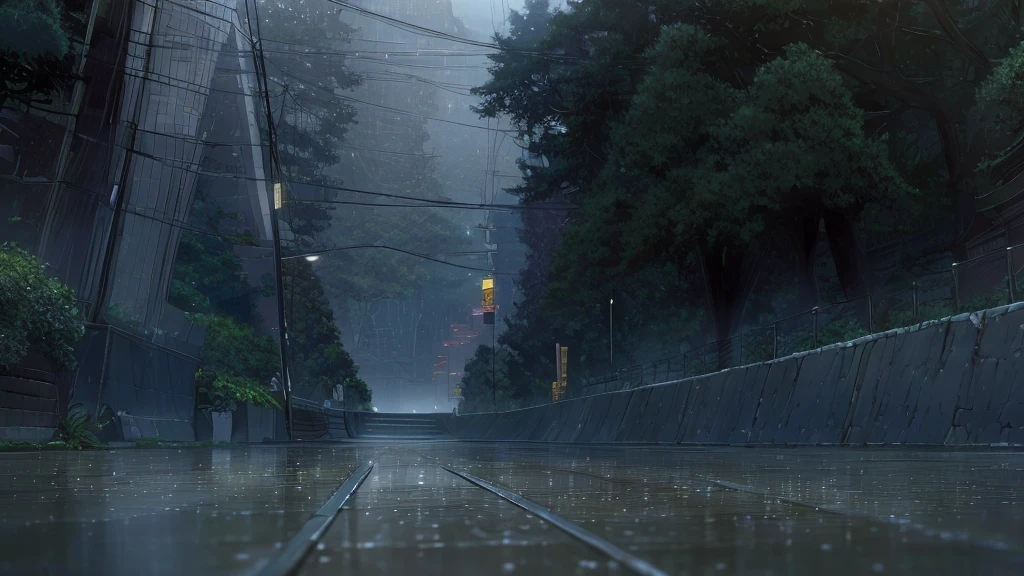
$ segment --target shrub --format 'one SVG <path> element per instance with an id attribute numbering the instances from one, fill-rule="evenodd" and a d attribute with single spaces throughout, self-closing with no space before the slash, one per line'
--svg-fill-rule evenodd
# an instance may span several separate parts
<path id="1" fill-rule="evenodd" d="M 30 254 L 12 245 L 6 244 L 0 246 L 0 369 L 18 363 L 31 350 L 37 350 L 47 355 L 63 368 L 70 369 L 75 368 L 74 347 L 84 334 L 84 328 L 78 317 L 74 292 L 60 281 L 47 276 L 42 265 Z"/>
<path id="2" fill-rule="evenodd" d="M 345 401 L 347 410 L 364 411 L 368 411 L 372 410 L 372 393 L 365 381 L 357 377 L 350 377 L 345 379 L 344 384 Z"/>
<path id="3" fill-rule="evenodd" d="M 202 366 L 196 374 L 197 390 L 205 396 L 205 401 L 200 403 L 200 408 L 218 412 L 236 410 L 238 402 L 247 402 L 258 406 L 280 408 L 275 398 L 268 392 L 266 384 L 279 369 L 277 347 L 270 337 L 257 334 L 250 326 L 238 323 L 226 316 L 213 316 L 199 319 L 206 325 L 206 338 L 201 354 Z"/>
<path id="4" fill-rule="evenodd" d="M 86 408 L 81 404 L 75 404 L 69 408 L 67 416 L 60 421 L 56 432 L 56 439 L 70 449 L 96 448 L 105 447 L 97 435 L 97 431 L 102 427 L 92 420 Z"/>

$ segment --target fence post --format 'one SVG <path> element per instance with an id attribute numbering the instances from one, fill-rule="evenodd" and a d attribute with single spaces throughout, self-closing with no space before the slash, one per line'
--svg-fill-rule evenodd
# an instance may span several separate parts
<path id="1" fill-rule="evenodd" d="M 955 313 L 959 313 L 961 305 L 960 300 L 960 295 L 958 279 L 958 272 L 957 268 L 958 264 L 954 262 L 952 265 L 953 287 L 954 291 L 954 295 Z"/>
<path id="2" fill-rule="evenodd" d="M 873 325 L 873 312 L 872 295 L 868 293 L 867 297 L 868 313 L 868 330 L 869 334 L 874 334 Z"/>
<path id="3" fill-rule="evenodd" d="M 816 306 L 811 310 L 812 316 L 812 324 L 813 344 L 813 348 L 817 348 L 818 336 L 818 307 Z"/>
<path id="4" fill-rule="evenodd" d="M 1015 273 L 1012 258 L 1012 247 L 1007 247 L 1006 251 L 1008 275 L 1007 279 L 1008 287 L 1008 296 L 1009 300 L 1008 304 L 1013 304 L 1016 300 L 1016 296 Z"/>
<path id="5" fill-rule="evenodd" d="M 777 359 L 778 349 L 777 321 L 772 326 L 773 348 L 773 360 Z"/>
<path id="6" fill-rule="evenodd" d="M 912 307 L 913 321 L 917 321 L 919 317 L 918 285 L 917 281 L 913 281 L 912 286 Z"/>

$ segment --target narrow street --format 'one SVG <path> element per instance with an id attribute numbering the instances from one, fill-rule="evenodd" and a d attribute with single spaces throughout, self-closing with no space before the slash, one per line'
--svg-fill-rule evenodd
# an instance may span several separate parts
<path id="1" fill-rule="evenodd" d="M 638 572 L 608 552 L 617 549 L 655 574 L 965 574 L 1018 574 L 1024 572 L 1024 503 L 1014 499 L 1024 488 L 1024 454 L 1010 451 L 968 452 L 916 450 L 686 448 L 392 441 L 365 441 L 314 445 L 17 453 L 0 454 L 0 570 L 5 574 L 260 574 L 287 549 L 303 525 L 359 466 L 372 462 L 370 473 L 297 566 L 300 574 L 626 574 Z M 448 469 L 514 493 L 595 537 L 602 545 L 587 544 L 565 530 L 460 477 Z"/>

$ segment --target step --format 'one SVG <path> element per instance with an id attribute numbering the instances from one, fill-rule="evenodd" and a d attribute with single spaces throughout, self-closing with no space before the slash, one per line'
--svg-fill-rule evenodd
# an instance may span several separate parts
<path id="1" fill-rule="evenodd" d="M 384 431 L 398 433 L 444 433 L 444 431 L 435 427 L 418 427 L 396 426 L 391 425 L 383 426 L 379 425 L 375 426 L 371 425 L 364 425 L 359 428 L 368 432 L 377 431 Z"/>
<path id="2" fill-rule="evenodd" d="M 33 442 L 44 443 L 54 439 L 55 428 L 42 427 L 16 426 L 0 426 L 0 440 L 14 441 L 19 442 Z"/>

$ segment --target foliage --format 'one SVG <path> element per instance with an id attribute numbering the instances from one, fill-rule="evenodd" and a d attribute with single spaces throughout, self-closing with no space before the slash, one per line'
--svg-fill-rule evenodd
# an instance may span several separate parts
<path id="1" fill-rule="evenodd" d="M 345 401 L 347 410 L 362 411 L 368 411 L 372 410 L 372 392 L 364 381 L 357 377 L 350 377 L 345 379 L 344 386 Z"/>
<path id="2" fill-rule="evenodd" d="M 279 157 L 288 177 L 316 184 L 340 185 L 341 181 L 328 176 L 325 171 L 339 162 L 342 143 L 355 117 L 355 108 L 348 102 L 337 98 L 336 91 L 347 90 L 359 84 L 360 78 L 349 69 L 344 55 L 354 31 L 337 16 L 339 9 L 327 2 L 318 1 L 297 3 L 280 0 L 260 0 L 259 6 L 263 36 L 277 45 L 316 46 L 323 56 L 300 50 L 291 55 L 285 50 L 276 50 L 266 55 L 268 82 L 277 95 L 273 106 Z M 297 248 L 312 246 L 310 239 L 330 228 L 332 207 L 326 204 L 305 202 L 287 202 L 283 215 Z M 323 199 L 324 194 L 303 195 L 293 186 L 287 186 L 286 193 L 292 198 L 304 200 Z"/>
<path id="3" fill-rule="evenodd" d="M 69 54 L 70 38 L 65 24 L 62 3 L 55 0 L 9 0 L 0 5 L 0 109 L 4 106 L 8 99 L 15 99 L 23 103 L 48 103 L 51 93 L 66 86 L 73 80 L 72 59 Z"/>
<path id="4" fill-rule="evenodd" d="M 369 404 L 371 400 L 370 391 L 358 376 L 358 369 L 348 352 L 342 346 L 340 333 L 325 295 L 321 281 L 314 271 L 311 264 L 303 259 L 293 259 L 285 262 L 283 279 L 289 325 L 289 368 L 294 389 L 309 394 L 316 390 L 330 398 L 336 386 L 342 385 L 355 394 L 358 402 Z"/>
<path id="5" fill-rule="evenodd" d="M 196 380 L 199 391 L 206 397 L 201 403 L 201 408 L 216 411 L 233 411 L 237 406 L 237 402 L 249 402 L 258 406 L 279 408 L 277 401 L 267 391 L 269 381 L 279 371 L 277 346 L 269 336 L 259 335 L 248 325 L 238 323 L 228 316 L 215 315 L 198 319 L 206 325 L 206 337 L 201 353 L 202 367 L 196 372 Z"/>
<path id="6" fill-rule="evenodd" d="M 220 235 L 186 231 L 180 238 L 169 298 L 169 302 L 186 313 L 195 314 L 224 314 L 241 323 L 255 323 L 255 302 L 262 289 L 250 286 L 239 259 L 233 251 L 233 246 L 240 243 Z M 191 221 L 193 225 L 202 229 L 219 231 L 237 220 L 203 195 L 199 194 L 193 203 Z M 235 240 L 251 235 L 247 230 L 238 235 L 229 237 Z"/>
<path id="7" fill-rule="evenodd" d="M 534 380 L 553 373 L 546 342 L 565 341 L 591 364 L 599 357 L 596 331 L 578 327 L 604 322 L 602 311 L 611 295 L 656 294 L 636 288 L 641 274 L 647 284 L 666 286 L 675 270 L 675 292 L 687 296 L 654 300 L 662 316 L 692 319 L 682 331 L 700 327 L 699 315 L 682 310 L 707 307 L 717 340 L 736 332 L 745 319 L 751 292 L 761 282 L 758 302 L 773 302 L 774 294 L 793 293 L 796 307 L 817 304 L 814 261 L 819 225 L 823 219 L 838 278 L 847 299 L 869 290 L 857 242 L 867 237 L 892 240 L 951 221 L 956 232 L 970 219 L 963 196 L 986 191 L 1020 173 L 1024 151 L 1019 99 L 1022 5 L 1018 2 L 971 3 L 844 0 L 829 3 L 800 0 L 655 1 L 577 0 L 552 15 L 546 2 L 534 0 L 510 19 L 510 35 L 496 40 L 506 50 L 492 57 L 491 80 L 474 92 L 483 97 L 482 116 L 511 116 L 533 160 L 522 163 L 525 182 L 517 191 L 524 203 L 566 198 L 582 207 L 567 230 L 525 222 L 529 264 L 519 281 L 524 295 L 501 342 L 514 350 L 510 371 L 519 363 Z M 764 281 L 765 255 L 770 248 L 779 255 L 772 263 L 793 267 Z M 558 58 L 535 58 L 523 50 L 557 52 Z M 988 115 L 1002 133 L 978 129 Z M 625 344 L 623 358 L 644 347 Z M 837 339 L 855 327 L 836 328 Z M 969 177 L 980 165 L 984 177 Z"/>
<path id="8" fill-rule="evenodd" d="M 197 390 L 205 396 L 205 402 L 201 403 L 199 408 L 215 412 L 232 412 L 237 409 L 239 403 L 247 403 L 262 407 L 280 409 L 280 405 L 276 400 L 259 381 L 242 376 L 215 375 L 212 379 L 201 369 L 195 376 L 200 385 Z"/>
<path id="9" fill-rule="evenodd" d="M 490 346 L 481 345 L 475 351 L 470 360 L 466 363 L 461 383 L 463 398 L 459 408 L 460 413 L 487 412 L 505 410 L 535 404 L 544 399 L 544 389 L 538 385 L 532 389 L 514 385 L 509 377 L 508 366 L 510 360 L 508 351 L 504 349 L 499 350 L 495 359 L 494 373 L 497 378 L 492 378 L 492 350 Z M 497 382 L 496 388 L 492 386 L 492 382 Z"/>
<path id="10" fill-rule="evenodd" d="M 42 265 L 32 256 L 23 250 L 8 244 L 2 244 L 0 248 L 0 368 L 16 364 L 31 350 L 38 350 L 52 358 L 57 364 L 66 369 L 75 368 L 74 347 L 84 334 L 84 328 L 78 317 L 74 292 L 57 279 L 48 277 Z"/>
<path id="11" fill-rule="evenodd" d="M 84 448 L 100 448 L 105 446 L 96 435 L 100 427 L 92 418 L 83 404 L 78 403 L 69 407 L 67 415 L 59 421 L 55 436 L 56 440 L 63 443 L 69 449 L 80 450 Z"/>

